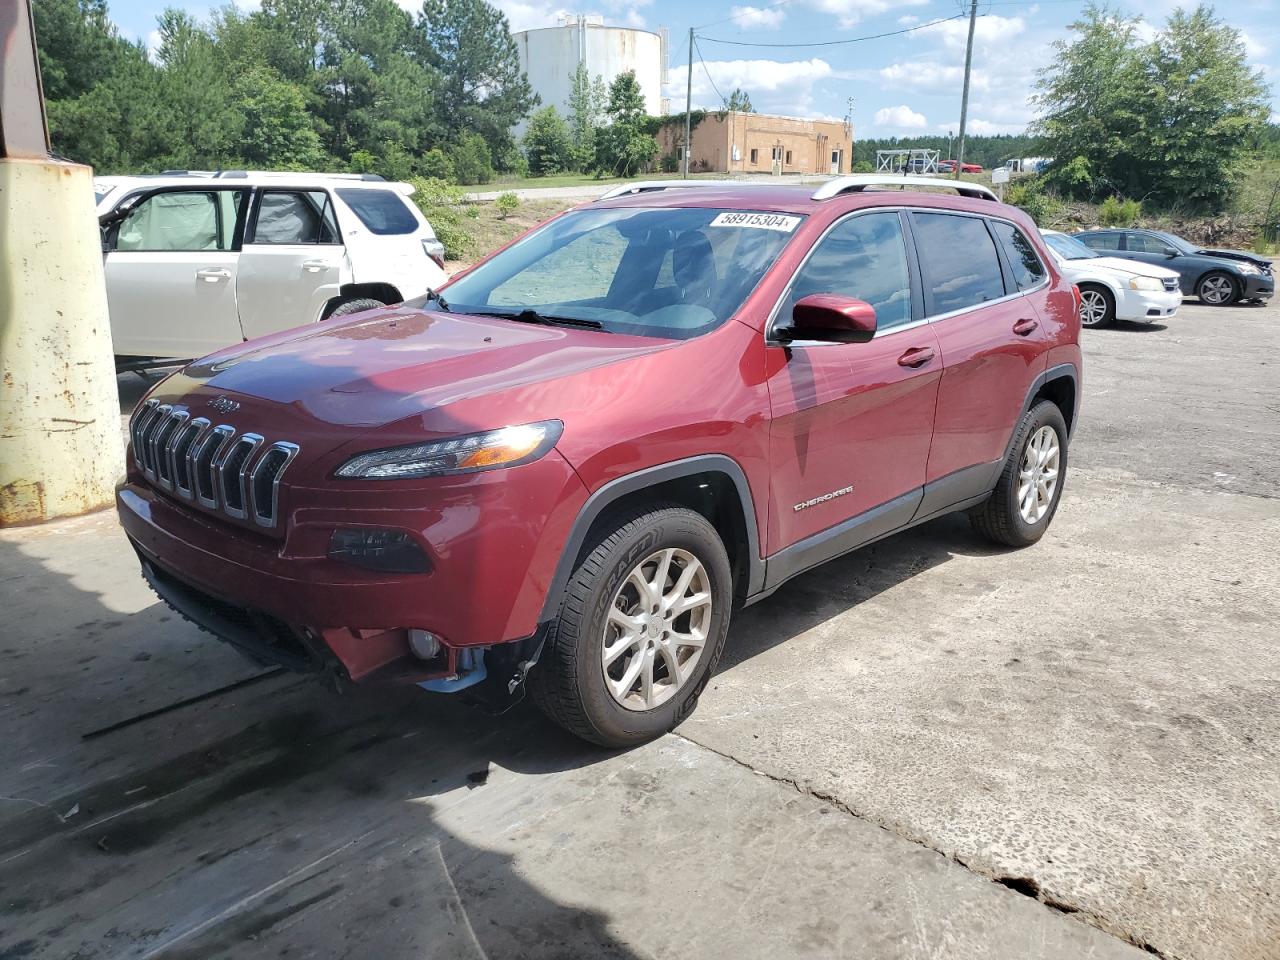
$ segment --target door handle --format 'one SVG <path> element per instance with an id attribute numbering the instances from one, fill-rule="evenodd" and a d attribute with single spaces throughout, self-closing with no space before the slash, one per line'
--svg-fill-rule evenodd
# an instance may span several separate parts
<path id="1" fill-rule="evenodd" d="M 1013 326 L 1013 331 L 1016 335 L 1023 336 L 1027 336 L 1040 326 L 1037 319 L 1024 318 L 1017 321 Z"/>
<path id="2" fill-rule="evenodd" d="M 222 280 L 229 280 L 231 276 L 230 270 L 218 268 L 219 269 L 204 269 L 196 271 L 196 278 L 212 283 Z"/>
<path id="3" fill-rule="evenodd" d="M 322 270 L 327 269 L 333 265 L 329 261 L 313 259 L 311 260 L 303 261 L 302 266 L 307 272 L 318 272 Z"/>
<path id="4" fill-rule="evenodd" d="M 913 368 L 917 368 L 922 366 L 934 359 L 935 353 L 932 347 L 911 348 L 900 356 L 897 361 L 900 366 Z"/>

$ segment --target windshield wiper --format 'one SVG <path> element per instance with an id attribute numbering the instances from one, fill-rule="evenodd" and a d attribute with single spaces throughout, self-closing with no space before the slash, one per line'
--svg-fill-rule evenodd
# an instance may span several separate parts
<path id="1" fill-rule="evenodd" d="M 525 309 L 515 313 L 508 313 L 493 311 L 488 312 L 472 311 L 475 315 L 500 317 L 521 322 L 538 324 L 572 326 L 590 329 L 603 329 L 603 325 L 598 321 L 590 319 L 544 314 L 532 309 Z"/>
<path id="2" fill-rule="evenodd" d="M 445 312 L 451 312 L 451 308 L 443 296 L 432 288 L 428 288 L 425 297 L 426 302 L 434 302 L 438 305 L 439 309 Z"/>

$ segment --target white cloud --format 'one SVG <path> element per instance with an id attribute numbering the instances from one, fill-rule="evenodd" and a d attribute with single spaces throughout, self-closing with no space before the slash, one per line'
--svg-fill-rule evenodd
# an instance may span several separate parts
<path id="1" fill-rule="evenodd" d="M 1017 134 L 1025 131 L 1027 123 L 1002 123 L 980 118 L 968 117 L 966 123 L 966 135 L 977 135 Z M 958 119 L 950 123 L 939 124 L 935 128 L 941 131 L 954 132 L 958 137 L 959 127 Z"/>
<path id="2" fill-rule="evenodd" d="M 959 89 L 963 82 L 963 65 L 945 64 L 930 60 L 920 60 L 894 63 L 878 71 L 879 78 L 886 84 L 896 88 L 935 92 Z M 990 88 L 990 78 L 983 70 L 974 69 L 971 74 L 971 90 L 986 90 Z"/>
<path id="3" fill-rule="evenodd" d="M 877 110 L 874 116 L 874 122 L 877 127 L 894 130 L 918 130 L 927 128 L 928 124 L 927 119 L 921 114 L 914 111 L 906 105 L 901 105 Z"/>
<path id="4" fill-rule="evenodd" d="M 849 29 L 865 18 L 885 13 L 906 6 L 925 6 L 930 0 L 856 0 L 806 0 L 806 4 L 813 9 L 835 16 L 841 29 Z"/>
<path id="5" fill-rule="evenodd" d="M 920 22 L 920 18 L 916 16 L 908 14 L 900 17 L 897 19 L 897 23 L 903 26 L 911 26 Z"/>
<path id="6" fill-rule="evenodd" d="M 1252 37 L 1247 33 L 1243 33 L 1242 38 L 1246 56 L 1250 61 L 1255 62 L 1262 60 L 1269 52 L 1267 47 Z"/>
<path id="7" fill-rule="evenodd" d="M 694 66 L 692 86 L 694 108 L 719 109 L 722 105 L 716 89 L 725 95 L 739 86 L 749 95 L 757 112 L 806 117 L 814 115 L 812 104 L 814 83 L 832 76 L 833 70 L 825 60 L 815 59 L 787 62 L 761 59 L 705 62 L 706 73 L 700 63 Z M 684 110 L 686 66 L 672 66 L 668 79 L 667 94 L 672 100 L 672 109 L 678 113 Z M 708 71 L 714 81 L 714 88 L 707 78 Z"/>
<path id="8" fill-rule="evenodd" d="M 975 24 L 975 45 L 987 49 L 1006 43 L 1026 30 L 1026 21 L 1021 17 L 1004 17 L 997 15 L 984 15 L 977 18 Z M 915 32 L 915 36 L 938 36 L 948 48 L 963 50 L 967 44 L 968 28 L 968 19 L 955 19 L 929 25 Z"/>
<path id="9" fill-rule="evenodd" d="M 736 23 L 743 28 L 749 29 L 754 28 L 775 29 L 779 27 L 785 19 L 785 11 L 779 6 L 770 7 L 734 6 L 730 12 Z"/>

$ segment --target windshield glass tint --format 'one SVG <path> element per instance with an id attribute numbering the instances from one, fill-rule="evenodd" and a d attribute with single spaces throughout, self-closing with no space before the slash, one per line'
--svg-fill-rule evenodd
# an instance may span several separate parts
<path id="1" fill-rule="evenodd" d="M 1071 260 L 1096 258 L 1100 255 L 1086 245 L 1075 239 L 1061 234 L 1043 234 L 1042 237 L 1049 246 L 1064 259 Z"/>
<path id="2" fill-rule="evenodd" d="M 515 314 L 528 309 L 546 317 L 595 322 L 611 332 L 685 339 L 704 333 L 728 319 L 744 302 L 804 218 L 798 215 L 713 209 L 633 208 L 585 210 L 567 213 L 451 284 L 445 294 L 454 312 Z"/>

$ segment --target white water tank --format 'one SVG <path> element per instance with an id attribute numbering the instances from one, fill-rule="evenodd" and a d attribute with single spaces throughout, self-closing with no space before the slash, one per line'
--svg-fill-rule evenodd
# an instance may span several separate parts
<path id="1" fill-rule="evenodd" d="M 607 86 L 616 76 L 629 71 L 634 72 L 644 98 L 646 112 L 652 116 L 664 113 L 662 91 L 667 78 L 667 47 L 665 29 L 658 32 L 630 28 L 606 26 L 599 16 L 562 17 L 560 26 L 522 31 L 514 34 L 522 68 L 527 75 L 532 89 L 542 99 L 536 110 L 551 105 L 564 117 L 568 113 L 566 105 L 571 89 L 571 78 L 580 62 L 585 64 L 591 77 L 602 76 Z M 517 133 L 523 133 L 526 121 L 517 126 Z"/>

